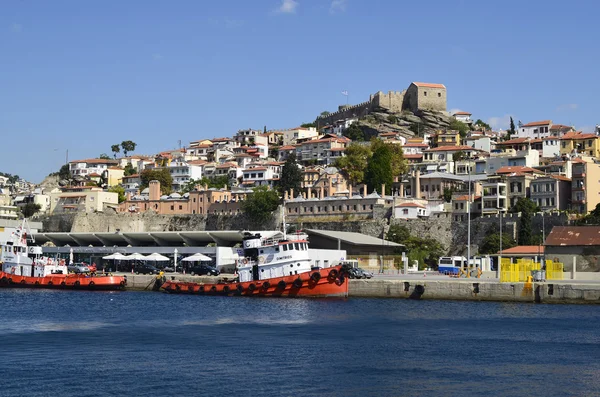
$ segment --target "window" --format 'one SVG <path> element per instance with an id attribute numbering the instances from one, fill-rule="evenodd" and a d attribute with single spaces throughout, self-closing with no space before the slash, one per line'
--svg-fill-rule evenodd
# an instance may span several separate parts
<path id="1" fill-rule="evenodd" d="M 438 93 L 438 97 L 441 97 L 441 93 Z"/>
<path id="2" fill-rule="evenodd" d="M 403 209 L 403 215 L 408 215 L 408 209 Z"/>
<path id="3" fill-rule="evenodd" d="M 174 209 L 174 205 L 171 205 L 170 208 L 172 212 Z"/>
<path id="4" fill-rule="evenodd" d="M 425 90 L 423 94 L 425 95 L 423 96 L 427 96 L 427 92 Z"/>

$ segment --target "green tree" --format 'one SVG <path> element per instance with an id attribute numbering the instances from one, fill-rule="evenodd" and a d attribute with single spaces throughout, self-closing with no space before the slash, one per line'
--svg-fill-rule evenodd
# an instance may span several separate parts
<path id="1" fill-rule="evenodd" d="M 445 202 L 450 203 L 452 200 L 452 195 L 454 191 L 453 189 L 449 188 L 444 188 L 443 193 L 443 198 Z"/>
<path id="2" fill-rule="evenodd" d="M 136 143 L 130 140 L 126 140 L 128 141 L 124 141 L 121 143 L 121 147 L 123 150 L 125 158 L 126 157 L 127 157 L 128 152 L 134 152 L 137 145 Z"/>
<path id="3" fill-rule="evenodd" d="M 453 130 L 455 130 L 459 132 L 461 138 L 465 138 L 470 130 L 469 126 L 466 124 L 460 121 L 455 118 L 452 118 L 449 125 L 448 129 Z"/>
<path id="4" fill-rule="evenodd" d="M 118 195 L 118 203 L 122 203 L 122 202 L 126 201 L 125 190 L 123 186 L 119 185 L 116 185 L 111 187 L 107 190 L 110 192 L 117 193 Z"/>
<path id="5" fill-rule="evenodd" d="M 277 210 L 280 200 L 277 190 L 269 189 L 265 186 L 261 186 L 254 188 L 254 192 L 247 197 L 241 204 L 242 212 L 252 221 L 258 223 L 262 223 L 266 220 L 271 218 L 273 212 Z"/>
<path id="6" fill-rule="evenodd" d="M 591 211 L 588 215 L 584 216 L 577 220 L 576 224 L 581 225 L 585 225 L 587 224 L 592 225 L 596 225 L 600 224 L 600 204 L 597 204 L 594 210 Z"/>
<path id="7" fill-rule="evenodd" d="M 292 188 L 295 193 L 300 193 L 303 177 L 302 172 L 298 166 L 295 153 L 292 153 L 287 159 L 285 163 L 282 168 L 280 179 L 278 185 L 281 195 L 284 196 L 285 192 L 289 192 Z"/>
<path id="8" fill-rule="evenodd" d="M 521 213 L 519 228 L 518 233 L 518 241 L 519 245 L 533 245 L 534 243 L 533 235 L 532 230 L 532 213 L 526 211 Z"/>
<path id="9" fill-rule="evenodd" d="M 58 173 L 59 179 L 65 180 L 69 180 L 72 179 L 72 175 L 70 171 L 70 168 L 68 164 L 62 165 Z"/>
<path id="10" fill-rule="evenodd" d="M 136 174 L 137 171 L 132 165 L 130 161 L 124 168 L 124 176 L 130 176 Z"/>
<path id="11" fill-rule="evenodd" d="M 141 183 L 141 189 L 144 189 L 149 186 L 149 182 L 153 180 L 159 181 L 161 186 L 161 193 L 168 196 L 172 191 L 172 186 L 173 180 L 171 174 L 167 168 L 163 168 L 161 169 L 147 169 L 143 171 L 140 175 Z"/>
<path id="12" fill-rule="evenodd" d="M 495 254 L 500 251 L 500 237 L 498 232 L 489 231 L 483 239 L 479 248 L 479 253 L 482 255 Z M 502 250 L 507 249 L 516 246 L 515 240 L 507 233 L 502 233 Z"/>
<path id="13" fill-rule="evenodd" d="M 527 198 L 522 197 L 517 200 L 514 206 L 510 210 L 510 212 L 515 213 L 528 213 L 532 214 L 540 211 L 539 207 L 536 203 L 531 200 Z"/>
<path id="14" fill-rule="evenodd" d="M 462 150 L 455 152 L 452 157 L 454 161 L 461 161 L 467 159 L 467 154 L 463 151 Z"/>
<path id="15" fill-rule="evenodd" d="M 400 176 L 406 173 L 408 169 L 408 165 L 404 157 L 402 146 L 398 144 L 386 142 L 378 138 L 375 137 L 371 139 L 371 152 L 375 153 L 376 150 L 383 146 L 387 147 L 392 155 L 391 166 L 392 177 Z"/>
<path id="16" fill-rule="evenodd" d="M 445 249 L 437 240 L 429 238 L 423 238 L 411 235 L 409 230 L 406 226 L 400 225 L 391 225 L 386 235 L 386 239 L 397 243 L 405 245 L 408 252 L 408 258 L 410 262 L 417 260 L 421 266 L 426 265 L 430 267 L 436 267 L 439 257 L 445 255 Z"/>
<path id="17" fill-rule="evenodd" d="M 180 190 L 180 193 L 184 194 L 195 190 L 196 186 L 207 186 L 210 190 L 210 188 L 221 189 L 225 187 L 229 188 L 231 185 L 228 176 L 224 175 L 211 178 L 204 177 L 200 179 L 193 179 L 184 184 Z"/>
<path id="18" fill-rule="evenodd" d="M 365 140 L 365 136 L 363 131 L 362 130 L 356 123 L 352 123 L 349 127 L 344 130 L 342 134 L 353 141 L 363 141 Z"/>
<path id="19" fill-rule="evenodd" d="M 303 128 L 312 128 L 310 127 L 316 128 L 316 126 L 317 126 L 315 122 L 311 122 L 313 123 L 302 123 L 301 126 Z"/>
<path id="20" fill-rule="evenodd" d="M 322 117 L 326 117 L 330 115 L 331 113 L 327 111 L 324 111 L 320 113 L 321 118 Z"/>
<path id="21" fill-rule="evenodd" d="M 364 181 L 365 170 L 367 167 L 368 161 L 372 154 L 370 146 L 356 143 L 352 143 L 345 149 L 345 156 L 338 158 L 334 164 L 341 172 L 344 176 L 353 186 L 361 183 Z"/>
<path id="22" fill-rule="evenodd" d="M 102 159 L 106 160 L 111 158 L 105 153 L 101 153 L 103 154 L 100 154 L 99 159 Z"/>
<path id="23" fill-rule="evenodd" d="M 511 136 L 515 135 L 516 133 L 515 125 L 512 117 L 510 117 L 510 126 L 508 132 L 507 140 L 511 138 Z"/>
<path id="24" fill-rule="evenodd" d="M 393 157 L 392 152 L 388 146 L 389 145 L 381 145 L 376 148 L 368 162 L 364 177 L 368 190 L 371 191 L 375 190 L 381 194 L 389 194 L 393 183 L 392 162 Z M 381 191 L 382 184 L 385 184 L 385 192 Z"/>
<path id="25" fill-rule="evenodd" d="M 120 146 L 119 144 L 115 144 L 111 146 L 111 150 L 114 154 L 114 158 L 116 159 L 117 155 L 120 151 Z"/>
<path id="26" fill-rule="evenodd" d="M 38 204 L 31 202 L 29 202 L 20 208 L 21 213 L 22 213 L 25 218 L 28 218 L 32 216 L 41 210 L 41 206 Z"/>
<path id="27" fill-rule="evenodd" d="M 486 124 L 483 120 L 479 119 L 478 118 L 474 124 L 474 125 L 479 127 L 485 131 L 491 130 L 491 126 L 487 123 Z"/>

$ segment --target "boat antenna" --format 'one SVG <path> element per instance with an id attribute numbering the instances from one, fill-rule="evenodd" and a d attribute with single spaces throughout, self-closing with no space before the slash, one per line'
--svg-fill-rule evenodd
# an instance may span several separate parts
<path id="1" fill-rule="evenodd" d="M 287 226 L 286 228 L 285 213 L 285 205 L 286 201 L 284 196 L 283 200 L 282 209 L 282 231 L 284 241 L 286 238 L 286 232 Z"/>

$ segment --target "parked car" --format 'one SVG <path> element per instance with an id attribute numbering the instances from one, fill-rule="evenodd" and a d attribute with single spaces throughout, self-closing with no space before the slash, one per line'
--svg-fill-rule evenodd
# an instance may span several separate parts
<path id="1" fill-rule="evenodd" d="M 72 263 L 67 266 L 67 269 L 69 273 L 83 274 L 88 273 L 90 272 L 89 268 L 87 264 L 81 263 Z"/>
<path id="2" fill-rule="evenodd" d="M 137 274 L 159 274 L 160 270 L 154 266 L 146 263 L 142 263 L 140 264 L 136 264 L 134 267 L 134 272 Z"/>
<path id="3" fill-rule="evenodd" d="M 369 279 L 373 277 L 373 274 L 361 268 L 357 267 L 353 267 L 348 270 L 348 277 L 354 279 Z"/>
<path id="4" fill-rule="evenodd" d="M 199 264 L 192 267 L 191 266 L 190 271 L 189 271 L 191 275 L 205 275 L 216 276 L 220 274 L 220 271 L 215 268 L 207 264 Z"/>

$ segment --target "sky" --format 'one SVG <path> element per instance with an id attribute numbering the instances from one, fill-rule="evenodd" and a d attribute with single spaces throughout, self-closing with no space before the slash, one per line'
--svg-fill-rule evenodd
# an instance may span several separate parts
<path id="1" fill-rule="evenodd" d="M 405 90 L 412 81 L 441 83 L 447 86 L 448 110 L 464 110 L 498 128 L 507 128 L 510 116 L 523 122 L 551 119 L 554 123 L 572 125 L 589 133 L 600 120 L 596 114 L 600 89 L 597 15 L 600 3 L 592 1 L 531 1 L 432 0 L 410 1 L 384 0 L 126 0 L 2 0 L 0 10 L 0 170 L 38 183 L 68 160 L 94 158 L 105 152 L 112 156 L 111 145 L 130 139 L 137 143 L 136 154 L 151 154 L 184 146 L 194 140 L 234 135 L 240 129 L 284 129 L 314 120 L 321 111 L 333 111 L 347 100 L 341 91 L 348 91 L 350 104 L 364 102 L 376 91 Z"/>

